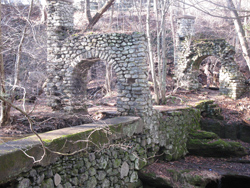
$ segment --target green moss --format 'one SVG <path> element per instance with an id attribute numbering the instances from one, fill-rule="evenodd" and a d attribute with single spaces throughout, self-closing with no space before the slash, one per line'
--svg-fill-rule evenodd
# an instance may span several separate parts
<path id="1" fill-rule="evenodd" d="M 240 143 L 234 142 L 228 142 L 221 139 L 214 140 L 204 139 L 189 139 L 187 143 L 187 146 L 190 153 L 195 155 L 211 157 L 225 157 L 238 156 L 242 156 L 247 154 L 246 150 Z"/>
<path id="2" fill-rule="evenodd" d="M 171 157 L 173 156 L 169 154 L 165 154 L 164 158 L 166 161 L 170 161 L 174 158 Z"/>
<path id="3" fill-rule="evenodd" d="M 43 143 L 44 141 L 45 146 L 48 146 L 52 141 L 53 140 L 47 139 L 42 139 Z"/>
<path id="4" fill-rule="evenodd" d="M 204 100 L 200 101 L 195 104 L 195 108 L 202 110 L 204 109 L 204 111 L 207 107 L 207 105 L 215 103 L 214 102 L 214 100 Z"/>
<path id="5" fill-rule="evenodd" d="M 202 131 L 195 131 L 197 132 L 192 132 L 189 134 L 190 138 L 197 139 L 218 139 L 219 137 L 218 135 L 212 132 Z"/>
<path id="6" fill-rule="evenodd" d="M 122 133 L 123 129 L 123 125 L 121 124 L 116 124 L 118 125 L 113 125 L 109 126 L 109 131 L 112 133 Z"/>
<path id="7" fill-rule="evenodd" d="M 183 170 L 181 170 L 180 173 L 188 173 L 192 171 L 193 170 L 187 169 Z"/>
<path id="8" fill-rule="evenodd" d="M 147 165 L 147 160 L 141 159 L 139 159 L 139 169 L 141 169 L 145 166 Z"/>

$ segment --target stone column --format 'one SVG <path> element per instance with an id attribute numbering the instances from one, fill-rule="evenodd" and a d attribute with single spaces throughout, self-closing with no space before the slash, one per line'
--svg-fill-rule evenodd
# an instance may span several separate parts
<path id="1" fill-rule="evenodd" d="M 62 95 L 61 87 L 63 80 L 63 76 L 61 70 L 63 66 L 63 62 L 61 58 L 61 51 L 63 40 L 70 35 L 73 30 L 74 23 L 73 14 L 74 16 L 73 0 L 48 0 L 48 5 L 47 12 L 48 16 L 47 23 L 47 74 L 48 78 L 47 83 L 47 87 L 45 91 L 48 97 L 49 101 L 49 105 L 55 109 L 60 108 L 61 102 L 60 96 Z"/>
<path id="2" fill-rule="evenodd" d="M 199 86 L 197 78 L 197 73 L 193 72 L 192 70 L 188 71 L 187 70 L 188 66 L 188 62 L 186 58 L 190 52 L 190 47 L 192 39 L 192 37 L 194 34 L 194 29 L 195 17 L 186 15 L 179 17 L 177 20 L 177 25 L 176 42 L 176 46 L 175 63 L 174 61 L 175 69 L 175 76 L 174 78 L 178 84 L 178 86 L 183 88 L 190 89 L 197 89 Z"/>

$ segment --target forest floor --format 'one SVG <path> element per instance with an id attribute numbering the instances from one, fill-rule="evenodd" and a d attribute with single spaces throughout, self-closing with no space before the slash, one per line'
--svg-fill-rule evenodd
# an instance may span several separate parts
<path id="1" fill-rule="evenodd" d="M 78 113 L 65 115 L 65 113 L 53 111 L 51 108 L 46 105 L 45 96 L 41 96 L 36 100 L 35 104 L 26 104 L 25 108 L 29 111 L 32 111 L 31 116 L 35 121 L 34 130 L 40 133 L 66 127 L 89 123 L 103 119 L 115 116 L 117 115 L 116 108 L 116 100 L 117 92 L 112 92 L 112 93 L 103 97 L 98 96 L 90 98 L 87 104 L 88 106 L 88 114 L 84 114 Z M 180 90 L 175 94 L 168 97 L 166 105 L 155 106 L 155 108 L 162 108 L 171 110 L 193 106 L 198 102 L 202 100 L 213 100 L 221 107 L 224 120 L 228 122 L 240 121 L 244 121 L 250 125 L 250 93 L 247 93 L 237 100 L 233 100 L 230 98 L 223 95 L 220 95 L 218 90 L 213 90 L 204 88 L 198 91 L 188 91 Z M 191 169 L 199 171 L 206 170 L 211 170 L 218 173 L 222 170 L 230 170 L 237 173 L 250 176 L 250 144 L 241 142 L 248 150 L 248 155 L 243 158 L 237 160 L 237 161 L 242 160 L 247 161 L 246 163 L 232 162 L 233 159 L 215 158 L 206 158 L 194 156 L 187 156 L 183 159 L 176 161 L 165 163 L 167 162 L 157 162 L 147 167 L 158 175 L 167 174 L 166 169 Z M 0 144 L 10 140 L 16 139 L 31 134 L 28 121 L 24 116 L 14 109 L 12 112 L 12 121 L 10 125 L 5 127 L 0 127 Z M 15 103 L 20 107 L 22 106 L 22 102 L 20 101 Z"/>
<path id="2" fill-rule="evenodd" d="M 250 173 L 250 164 L 249 155 L 245 156 L 241 158 L 222 158 L 204 157 L 188 155 L 183 158 L 176 161 L 166 162 L 162 161 L 158 161 L 152 164 L 147 166 L 143 169 L 144 173 L 148 173 L 156 175 L 154 179 L 161 179 L 163 183 L 165 179 L 166 182 L 171 182 L 177 187 L 182 187 L 180 182 L 176 181 L 175 174 L 187 174 L 193 177 L 200 177 L 204 178 L 203 182 L 208 182 L 212 184 L 218 183 L 217 185 L 211 186 L 205 186 L 208 187 L 218 187 L 233 188 L 240 187 L 242 188 L 249 187 L 249 181 Z M 230 178 L 227 183 L 220 178 L 224 178 L 227 176 Z M 221 186 L 218 182 L 222 182 L 223 186 Z M 199 182 L 197 180 L 197 185 Z M 239 179 L 236 178 L 243 178 Z"/>
<path id="3" fill-rule="evenodd" d="M 39 133 L 53 130 L 70 126 L 74 126 L 113 117 L 118 115 L 116 108 L 116 100 L 117 92 L 115 91 L 110 94 L 104 96 L 100 93 L 94 97 L 90 98 L 87 103 L 88 107 L 88 113 L 80 113 L 68 114 L 58 111 L 54 111 L 46 105 L 46 101 L 45 96 L 41 95 L 36 101 L 35 104 L 29 103 L 25 104 L 26 111 L 31 111 L 30 115 L 35 122 L 33 129 Z M 244 121 L 250 125 L 250 93 L 247 93 L 237 100 L 234 100 L 224 95 L 220 95 L 218 90 L 213 90 L 204 88 L 198 91 L 189 91 L 179 90 L 176 94 L 172 95 L 167 94 L 168 96 L 166 105 L 155 105 L 154 107 L 158 109 L 162 108 L 171 110 L 180 108 L 184 108 L 190 106 L 194 106 L 198 102 L 202 100 L 214 100 L 222 110 L 222 115 L 224 116 L 224 120 L 230 123 L 230 121 Z M 0 127 L 0 139 L 4 137 L 17 137 L 29 134 L 31 133 L 27 119 L 19 112 L 13 108 L 12 113 L 11 122 L 9 126 L 4 127 Z M 22 108 L 22 101 L 16 101 L 16 105 Z"/>

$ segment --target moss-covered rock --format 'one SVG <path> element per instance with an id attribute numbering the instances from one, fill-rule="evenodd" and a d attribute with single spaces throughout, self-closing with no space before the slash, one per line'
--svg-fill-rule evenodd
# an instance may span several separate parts
<path id="1" fill-rule="evenodd" d="M 148 185 L 152 186 L 153 187 L 161 187 L 172 188 L 173 186 L 173 182 L 172 184 L 171 179 L 170 177 L 166 177 L 166 178 L 156 175 L 155 173 L 149 172 L 147 170 L 143 169 L 141 170 L 140 170 L 138 174 L 140 179 L 145 183 Z"/>
<path id="2" fill-rule="evenodd" d="M 161 172 L 165 175 L 156 174 L 150 171 L 150 172 L 145 168 L 139 171 L 139 177 L 142 181 L 142 182 L 146 184 L 148 188 L 160 187 L 169 188 L 177 187 L 182 188 L 205 188 L 208 182 L 213 181 L 220 178 L 220 176 L 216 173 L 208 171 L 198 171 L 191 169 L 182 170 L 178 169 L 166 169 L 165 173 Z"/>
<path id="3" fill-rule="evenodd" d="M 219 137 L 218 135 L 212 132 L 202 131 L 198 131 L 194 132 L 191 132 L 189 135 L 190 138 L 195 139 L 218 139 Z"/>
<path id="4" fill-rule="evenodd" d="M 224 134 L 223 131 L 224 133 L 224 122 L 219 120 L 208 118 L 202 118 L 200 122 L 201 128 L 203 130 L 213 132 L 223 138 Z"/>
<path id="5" fill-rule="evenodd" d="M 209 157 L 224 157 L 239 156 L 243 156 L 247 154 L 246 149 L 246 148 L 242 146 L 239 142 L 227 141 L 220 139 L 213 139 L 215 140 L 208 139 L 204 139 L 190 138 L 187 143 L 187 147 L 190 154 L 195 155 Z"/>

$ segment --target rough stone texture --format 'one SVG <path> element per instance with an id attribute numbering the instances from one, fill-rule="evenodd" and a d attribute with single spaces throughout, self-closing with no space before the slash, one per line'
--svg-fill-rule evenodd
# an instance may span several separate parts
<path id="1" fill-rule="evenodd" d="M 80 35 L 75 32 L 73 26 L 73 12 L 72 3 L 58 0 L 58 1 L 48 1 L 48 15 L 47 38 L 47 82 L 46 93 L 50 102 L 49 105 L 56 110 L 63 110 L 68 112 L 87 111 L 85 104 L 86 97 L 87 73 L 92 64 L 100 60 L 104 60 L 107 62 L 106 66 L 111 66 L 117 75 L 118 81 L 117 111 L 123 116 L 128 115 L 135 115 L 143 118 L 146 131 L 146 144 L 153 145 L 159 143 L 159 122 L 157 118 L 157 112 L 153 110 L 151 96 L 147 79 L 148 66 L 146 60 L 147 43 L 145 35 L 137 32 L 130 34 L 113 33 L 109 34 Z M 135 130 L 131 129 L 131 136 Z"/>
<path id="2" fill-rule="evenodd" d="M 122 179 L 128 175 L 129 171 L 129 164 L 128 166 L 127 162 L 123 162 L 123 163 L 121 167 L 121 179 Z"/>
<path id="3" fill-rule="evenodd" d="M 168 169 L 164 169 L 164 175 L 162 175 L 163 170 L 159 170 L 160 173 L 155 173 L 154 171 L 150 170 L 151 166 L 148 166 L 140 171 L 139 174 L 140 179 L 146 184 L 148 188 L 153 187 L 164 187 L 169 188 L 167 187 L 180 188 L 205 188 L 208 183 L 212 181 L 215 181 L 221 177 L 217 173 L 209 171 L 209 169 L 204 170 L 196 169 L 197 170 L 191 169 L 193 168 L 183 170 L 183 168 L 169 167 Z"/>
<path id="4" fill-rule="evenodd" d="M 172 111 L 161 111 L 159 120 L 160 122 L 160 143 L 159 143 L 162 148 L 164 152 L 164 159 L 169 161 L 170 160 L 175 160 L 181 157 L 185 156 L 186 152 L 187 154 L 187 149 L 186 145 L 188 137 L 188 135 L 190 131 L 198 129 L 200 125 L 199 123 L 200 119 L 200 111 L 199 109 L 187 108 L 188 109 L 183 109 Z"/>
<path id="5" fill-rule="evenodd" d="M 158 128 L 158 137 L 160 141 L 157 145 L 149 135 L 145 121 L 138 117 L 119 117 L 106 120 L 98 124 L 88 124 L 52 131 L 41 135 L 47 146 L 55 151 L 66 153 L 77 151 L 86 147 L 86 143 L 72 144 L 81 139 L 85 141 L 89 134 L 93 132 L 94 128 L 98 128 L 89 138 L 94 144 L 89 143 L 85 151 L 76 154 L 71 156 L 62 156 L 53 154 L 49 152 L 40 164 L 35 164 L 21 152 L 12 147 L 17 147 L 26 150 L 29 148 L 29 153 L 37 159 L 41 156 L 42 152 L 40 145 L 35 136 L 16 141 L 8 142 L 8 145 L 0 145 L 0 186 L 8 188 L 12 181 L 12 187 L 20 187 L 24 186 L 32 188 L 41 187 L 56 187 L 57 184 L 60 187 L 122 187 L 124 188 L 129 187 L 133 188 L 141 186 L 137 172 L 146 165 L 155 162 L 155 156 L 163 156 L 167 160 L 177 159 L 185 155 L 187 150 L 185 142 L 191 130 L 195 129 L 199 126 L 200 110 L 195 109 L 191 108 L 174 111 L 161 111 L 158 115 L 158 120 L 161 124 Z"/>
<path id="6" fill-rule="evenodd" d="M 245 79 L 243 75 L 239 70 L 238 66 L 234 60 L 235 51 L 233 46 L 229 45 L 224 39 L 206 40 L 193 40 L 194 30 L 193 26 L 194 24 L 194 17 L 185 16 L 178 19 L 178 27 L 176 39 L 177 50 L 175 60 L 175 78 L 179 86 L 186 89 L 197 89 L 201 87 L 198 80 L 199 67 L 202 60 L 209 56 L 214 56 L 221 61 L 221 66 L 219 79 L 220 85 L 220 90 L 221 94 L 227 95 L 234 99 L 236 99 L 244 93 L 246 89 Z"/>
<path id="7" fill-rule="evenodd" d="M 189 154 L 207 157 L 236 157 L 234 156 L 240 157 L 248 154 L 246 148 L 241 145 L 241 143 L 237 142 L 223 140 L 219 139 L 217 135 L 215 133 L 202 131 L 196 131 L 198 132 L 193 132 L 189 134 L 189 138 L 187 143 L 187 147 L 189 152 Z"/>
<path id="8" fill-rule="evenodd" d="M 135 114 L 139 115 L 148 114 L 148 111 L 152 109 L 152 104 L 147 79 L 147 72 L 146 53 L 147 45 L 145 35 L 135 32 L 130 35 L 117 33 L 109 34 L 84 35 L 73 34 L 73 11 L 72 4 L 68 2 L 58 1 L 50 1 L 48 5 L 47 45 L 48 47 L 47 70 L 48 76 L 46 92 L 50 101 L 50 105 L 55 109 L 63 109 L 67 111 L 87 110 L 84 104 L 86 95 L 87 73 L 92 64 L 100 60 L 105 60 L 108 66 L 112 66 L 118 78 L 118 90 L 117 109 L 122 115 Z"/>
<path id="9" fill-rule="evenodd" d="M 55 186 L 58 186 L 61 182 L 61 176 L 60 175 L 56 173 L 54 177 L 54 182 Z"/>
<path id="10" fill-rule="evenodd" d="M 26 178 L 24 179 L 22 179 L 19 183 L 17 187 L 18 188 L 25 188 L 30 186 L 30 180 Z"/>

